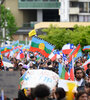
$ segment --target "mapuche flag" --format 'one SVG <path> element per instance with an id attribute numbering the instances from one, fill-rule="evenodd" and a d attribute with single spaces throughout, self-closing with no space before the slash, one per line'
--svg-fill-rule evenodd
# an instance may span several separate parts
<path id="1" fill-rule="evenodd" d="M 35 37 L 32 37 L 31 45 L 29 51 L 36 52 L 36 51 L 40 52 L 43 56 L 48 57 L 53 49 L 54 49 L 54 46 L 47 42 L 39 38 L 34 36 Z"/>

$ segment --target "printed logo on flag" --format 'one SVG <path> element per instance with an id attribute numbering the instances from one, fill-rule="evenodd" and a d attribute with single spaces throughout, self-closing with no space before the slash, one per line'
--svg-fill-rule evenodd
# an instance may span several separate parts
<path id="1" fill-rule="evenodd" d="M 40 43 L 39 45 L 39 49 L 44 50 L 45 46 L 45 44 L 44 43 Z"/>

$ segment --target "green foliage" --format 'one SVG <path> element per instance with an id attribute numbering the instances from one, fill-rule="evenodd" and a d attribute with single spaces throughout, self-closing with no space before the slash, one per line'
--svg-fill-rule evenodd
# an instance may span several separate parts
<path id="1" fill-rule="evenodd" d="M 87 27 L 75 25 L 73 30 L 63 28 L 63 29 L 50 25 L 50 27 L 46 29 L 41 30 L 44 32 L 46 32 L 46 35 L 39 35 L 39 37 L 45 40 L 54 45 L 55 45 L 56 49 L 61 49 L 63 45 L 67 43 L 71 43 L 75 45 L 76 46 L 80 43 L 82 48 L 84 47 L 82 46 L 90 45 L 90 26 L 85 26 Z"/>
<path id="2" fill-rule="evenodd" d="M 6 29 L 6 38 L 7 36 L 11 38 L 12 38 L 12 36 L 17 30 L 18 29 L 16 25 L 14 16 L 13 15 L 10 10 L 6 9 L 2 4 L 1 6 L 1 27 Z M 5 25 L 6 24 L 8 25 Z"/>

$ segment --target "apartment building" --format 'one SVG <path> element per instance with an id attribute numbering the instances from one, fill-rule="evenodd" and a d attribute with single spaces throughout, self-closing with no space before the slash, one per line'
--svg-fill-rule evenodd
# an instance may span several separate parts
<path id="1" fill-rule="evenodd" d="M 56 22 L 60 22 L 60 17 L 59 12 L 60 4 L 59 0 L 4 0 L 4 3 L 3 3 L 5 7 L 11 11 L 14 16 L 15 17 L 17 26 L 20 27 L 19 29 L 14 36 L 13 36 L 15 40 L 19 39 L 20 40 L 25 40 L 27 37 L 28 41 L 30 38 L 28 37 L 28 33 L 33 29 L 35 24 L 41 22 L 50 22 L 48 21 Z M 40 33 L 40 32 L 37 31 L 37 33 L 41 34 Z"/>
<path id="2" fill-rule="evenodd" d="M 60 21 L 60 17 L 58 11 L 60 10 L 58 10 L 60 7 L 60 2 L 57 0 L 5 0 L 4 3 L 5 7 L 11 10 L 11 11 L 15 17 L 16 19 L 17 25 L 20 27 L 24 27 L 22 26 L 27 27 L 32 27 L 34 23 L 36 23 L 46 21 Z"/>
<path id="3" fill-rule="evenodd" d="M 69 21 L 72 22 L 90 22 L 90 0 L 69 0 L 69 10 L 70 8 L 69 12 L 70 10 L 69 15 Z"/>
<path id="4" fill-rule="evenodd" d="M 60 11 L 60 18 L 61 16 L 60 21 L 63 22 L 90 22 L 90 0 L 60 0 L 61 4 Z"/>

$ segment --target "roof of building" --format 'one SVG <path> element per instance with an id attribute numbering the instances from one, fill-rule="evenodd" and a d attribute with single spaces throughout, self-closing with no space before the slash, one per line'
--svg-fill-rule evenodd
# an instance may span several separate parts
<path id="1" fill-rule="evenodd" d="M 15 34 L 16 34 L 23 35 L 21 34 L 25 35 L 26 33 L 26 35 L 34 28 L 28 27 L 22 27 L 18 29 Z"/>
<path id="2" fill-rule="evenodd" d="M 90 22 L 42 22 L 35 24 L 35 29 L 39 29 L 51 27 L 49 26 L 52 25 L 56 27 L 63 28 L 72 28 L 76 25 L 81 26 L 90 26 Z"/>

